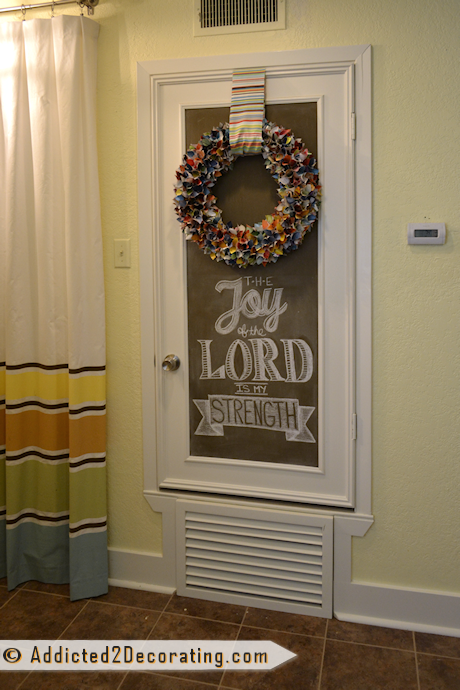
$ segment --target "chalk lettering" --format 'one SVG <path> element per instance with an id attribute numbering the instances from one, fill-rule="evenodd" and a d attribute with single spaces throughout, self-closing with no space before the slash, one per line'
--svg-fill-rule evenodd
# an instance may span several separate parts
<path id="1" fill-rule="evenodd" d="M 280 431 L 286 433 L 286 441 L 298 441 L 310 443 L 316 442 L 307 426 L 307 422 L 315 408 L 300 405 L 298 399 L 264 398 L 250 396 L 210 395 L 207 400 L 193 400 L 203 417 L 194 434 L 203 435 L 224 436 L 223 426 L 254 428 L 263 430 Z"/>
<path id="2" fill-rule="evenodd" d="M 228 350 L 225 362 L 225 371 L 229 379 L 240 381 L 247 379 L 251 373 L 252 367 L 252 360 L 250 351 L 248 345 L 243 341 L 239 339 L 233 341 Z M 242 350 L 241 351 L 243 362 L 243 369 L 240 376 L 238 376 L 235 366 L 235 359 L 236 351 L 238 347 Z"/>
<path id="3" fill-rule="evenodd" d="M 250 339 L 254 355 L 254 367 L 255 373 L 253 381 L 282 381 L 284 380 L 273 362 L 278 356 L 278 349 L 276 344 L 271 338 L 259 338 L 257 339 Z"/>
<path id="4" fill-rule="evenodd" d="M 311 349 L 304 340 L 298 339 L 281 339 L 284 349 L 287 376 L 285 380 L 287 382 L 296 382 L 303 383 L 309 381 L 313 373 L 313 355 Z M 296 373 L 294 351 L 294 346 L 296 346 L 301 356 L 301 371 L 298 377 Z"/>
<path id="5" fill-rule="evenodd" d="M 211 418 L 217 423 L 221 424 L 225 420 L 225 416 L 222 410 L 222 400 L 216 397 L 211 400 Z M 219 416 L 216 417 L 215 413 L 216 411 L 218 416 L 220 413 L 220 419 Z"/>
<path id="6" fill-rule="evenodd" d="M 238 338 L 230 344 L 225 359 L 225 363 L 213 371 L 211 350 L 212 340 L 199 340 L 201 348 L 202 369 L 200 379 L 229 379 L 240 382 L 247 380 L 254 371 L 252 381 L 256 382 L 283 381 L 290 383 L 305 383 L 311 379 L 313 372 L 313 354 L 309 345 L 303 339 L 280 339 L 283 344 L 286 377 L 282 376 L 275 361 L 279 356 L 279 350 L 275 341 L 270 338 L 250 338 L 252 353 L 247 342 Z M 301 370 L 297 373 L 295 354 L 296 350 L 298 354 L 298 362 Z M 237 392 L 249 392 L 248 388 Z M 258 392 L 255 387 L 253 392 Z"/>
<path id="7" fill-rule="evenodd" d="M 288 303 L 281 304 L 283 288 L 275 288 L 272 295 L 272 288 L 264 288 L 262 296 L 257 290 L 252 289 L 243 294 L 243 278 L 232 281 L 224 280 L 217 283 L 215 288 L 219 293 L 225 290 L 233 290 L 233 304 L 231 309 L 223 313 L 215 322 L 215 329 L 219 334 L 224 335 L 233 331 L 238 325 L 241 314 L 251 319 L 265 317 L 263 327 L 269 332 L 274 332 L 278 328 L 279 316 L 287 310 Z"/>
<path id="8" fill-rule="evenodd" d="M 201 347 L 202 371 L 199 379 L 221 379 L 225 378 L 225 366 L 223 365 L 213 372 L 212 371 L 211 359 L 210 346 L 213 340 L 199 340 Z"/>
<path id="9" fill-rule="evenodd" d="M 271 276 L 255 278 L 253 277 L 247 276 L 245 277 L 246 283 L 246 285 L 248 285 L 256 283 L 256 285 L 267 285 L 265 286 L 270 287 L 273 285 L 272 281 L 273 277 Z"/>
<path id="10" fill-rule="evenodd" d="M 257 328 L 257 326 L 252 326 L 248 328 L 245 323 L 241 326 L 237 330 L 238 335 L 242 335 L 245 339 L 248 335 L 253 336 L 265 336 L 264 328 Z"/>

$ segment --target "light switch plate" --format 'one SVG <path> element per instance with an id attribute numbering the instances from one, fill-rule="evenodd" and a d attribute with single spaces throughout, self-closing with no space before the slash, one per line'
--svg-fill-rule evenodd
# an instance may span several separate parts
<path id="1" fill-rule="evenodd" d="M 129 268 L 131 264 L 130 239 L 114 239 L 114 267 L 122 267 Z"/>

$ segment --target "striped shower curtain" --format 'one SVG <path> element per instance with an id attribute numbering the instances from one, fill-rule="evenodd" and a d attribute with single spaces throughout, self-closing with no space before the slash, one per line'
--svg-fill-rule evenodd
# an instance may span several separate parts
<path id="1" fill-rule="evenodd" d="M 98 24 L 81 16 L 61 16 L 56 18 L 0 23 L 0 578 L 6 576 L 9 590 L 28 579 L 55 584 L 70 582 L 71 599 L 100 595 L 107 591 L 105 428 L 105 346 L 104 293 L 96 141 L 95 101 Z"/>

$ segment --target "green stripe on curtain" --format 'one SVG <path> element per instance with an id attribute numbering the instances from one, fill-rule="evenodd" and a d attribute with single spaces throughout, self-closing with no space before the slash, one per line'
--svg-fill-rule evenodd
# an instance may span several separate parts
<path id="1" fill-rule="evenodd" d="M 8 523 L 13 525 L 13 517 L 25 510 L 54 513 L 66 512 L 68 517 L 69 511 L 69 476 L 68 463 L 55 466 L 41 463 L 34 460 L 30 460 L 17 465 L 10 466 L 7 462 L 7 476 L 8 480 L 6 493 L 8 508 Z M 19 521 L 16 516 L 15 522 Z"/>
<path id="2" fill-rule="evenodd" d="M 105 495 L 106 474 L 105 467 L 100 468 L 91 468 L 70 474 L 70 482 L 69 491 L 71 508 L 70 519 L 71 526 L 85 520 L 106 520 L 107 513 Z"/>
<path id="3" fill-rule="evenodd" d="M 98 24 L 84 17 L 62 15 L 53 19 L 0 23 L 0 49 L 9 56 L 0 69 L 0 283 L 0 449 L 4 443 L 6 459 L 0 455 L 0 577 L 6 576 L 9 590 L 30 579 L 51 583 L 70 582 L 71 599 L 96 596 L 108 591 L 105 437 L 105 309 L 96 136 L 96 89 Z"/>

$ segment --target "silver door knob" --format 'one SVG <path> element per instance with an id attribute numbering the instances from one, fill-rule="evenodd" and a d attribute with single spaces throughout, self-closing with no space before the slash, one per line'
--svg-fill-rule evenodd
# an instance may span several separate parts
<path id="1" fill-rule="evenodd" d="M 178 369 L 180 365 L 180 360 L 177 355 L 169 354 L 163 359 L 162 366 L 163 370 L 168 371 L 174 371 Z"/>

